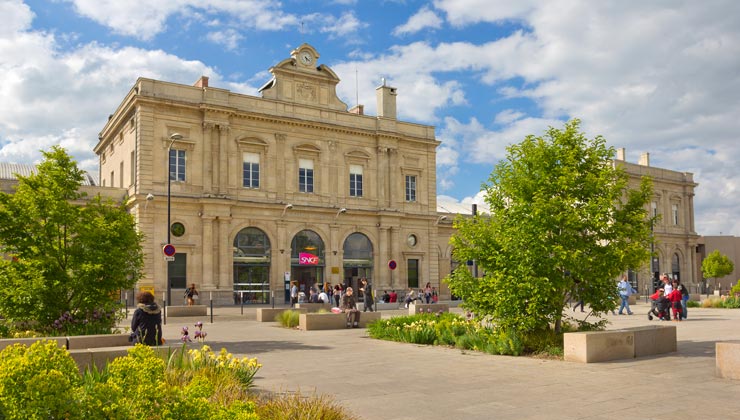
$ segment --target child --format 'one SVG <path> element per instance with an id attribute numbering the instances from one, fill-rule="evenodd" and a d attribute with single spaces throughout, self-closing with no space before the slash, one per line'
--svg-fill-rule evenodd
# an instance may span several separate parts
<path id="1" fill-rule="evenodd" d="M 672 286 L 672 291 L 665 297 L 672 303 L 674 321 L 681 321 L 681 317 L 682 307 L 681 303 L 682 299 L 682 295 L 681 291 L 677 287 L 677 283 L 674 279 Z"/>

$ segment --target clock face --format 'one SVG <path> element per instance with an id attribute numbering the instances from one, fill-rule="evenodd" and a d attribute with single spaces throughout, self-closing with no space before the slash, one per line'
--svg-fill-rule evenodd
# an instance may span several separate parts
<path id="1" fill-rule="evenodd" d="M 313 59 L 312 55 L 309 52 L 305 51 L 300 54 L 299 58 L 302 64 L 308 65 L 312 63 Z"/>
<path id="2" fill-rule="evenodd" d="M 407 242 L 410 247 L 414 247 L 417 243 L 417 237 L 414 235 L 412 234 L 408 236 L 407 241 Z"/>

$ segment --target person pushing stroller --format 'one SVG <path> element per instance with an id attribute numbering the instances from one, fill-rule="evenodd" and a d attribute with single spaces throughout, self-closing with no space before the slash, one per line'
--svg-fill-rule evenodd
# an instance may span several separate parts
<path id="1" fill-rule="evenodd" d="M 664 295 L 664 289 L 657 289 L 654 294 L 650 296 L 651 302 L 651 308 L 648 314 L 648 319 L 652 321 L 654 316 L 662 320 L 670 320 L 670 312 L 671 303 Z"/>

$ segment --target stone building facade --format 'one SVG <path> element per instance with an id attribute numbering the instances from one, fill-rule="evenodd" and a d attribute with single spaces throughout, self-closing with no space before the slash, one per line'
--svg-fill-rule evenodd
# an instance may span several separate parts
<path id="1" fill-rule="evenodd" d="M 629 272 L 629 277 L 633 285 L 640 293 L 651 292 L 655 289 L 657 273 L 667 273 L 673 278 L 680 279 L 682 283 L 696 288 L 700 280 L 696 277 L 696 254 L 699 237 L 695 231 L 694 214 L 694 190 L 697 186 L 691 173 L 674 171 L 650 166 L 648 153 L 642 154 L 639 162 L 635 164 L 625 161 L 625 149 L 618 149 L 615 163 L 623 168 L 630 177 L 630 185 L 635 189 L 644 175 L 653 179 L 653 196 L 649 209 L 649 213 L 660 218 L 652 227 L 655 241 L 653 260 L 646 265 Z"/>
<path id="2" fill-rule="evenodd" d="M 211 87 L 204 76 L 192 86 L 139 78 L 101 131 L 95 150 L 100 159 L 100 184 L 128 190 L 127 205 L 145 236 L 145 276 L 138 286 L 153 287 L 158 300 L 169 289 L 172 303 L 179 303 L 186 284 L 194 283 L 217 303 L 286 301 L 289 282 L 294 280 L 306 294 L 311 286 L 342 283 L 356 286 L 360 277 L 373 279 L 376 290 L 422 287 L 428 282 L 440 287 L 440 242 L 436 197 L 436 150 L 435 127 L 399 121 L 396 117 L 396 88 L 384 85 L 377 88 L 378 116 L 364 116 L 361 105 L 350 109 L 336 95 L 337 76 L 328 66 L 316 64 L 320 54 L 307 43 L 292 51 L 290 57 L 270 68 L 272 79 L 260 89 L 260 98 Z M 168 217 L 170 242 L 176 249 L 174 261 L 166 262 L 162 252 L 168 238 Z M 389 269 L 389 261 L 395 261 L 396 270 Z"/>

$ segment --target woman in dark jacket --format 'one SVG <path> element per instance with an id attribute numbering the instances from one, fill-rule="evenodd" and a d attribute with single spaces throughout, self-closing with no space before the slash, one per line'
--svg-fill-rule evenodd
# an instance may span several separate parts
<path id="1" fill-rule="evenodd" d="M 133 315 L 131 326 L 132 332 L 135 332 L 138 338 L 138 342 L 151 346 L 157 346 L 161 344 L 162 328 L 161 309 L 154 300 L 154 296 L 149 292 L 142 292 L 137 295 L 138 306 Z"/>

